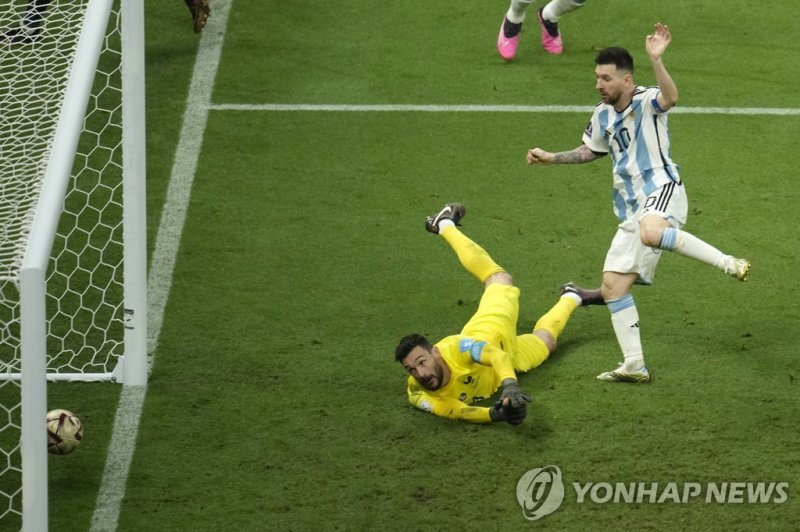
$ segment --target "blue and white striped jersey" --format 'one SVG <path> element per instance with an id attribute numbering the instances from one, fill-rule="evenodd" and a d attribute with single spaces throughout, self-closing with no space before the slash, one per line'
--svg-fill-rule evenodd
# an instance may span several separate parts
<path id="1" fill-rule="evenodd" d="M 596 106 L 594 113 L 583 135 L 583 143 L 594 152 L 610 154 L 613 164 L 613 202 L 615 211 L 621 222 L 627 220 L 638 210 L 647 196 L 660 187 L 670 182 L 680 182 L 678 167 L 671 159 L 667 115 L 658 105 L 657 96 L 660 91 L 658 87 L 648 87 L 636 86 L 629 106 L 618 114 L 611 105 L 602 102 Z"/>

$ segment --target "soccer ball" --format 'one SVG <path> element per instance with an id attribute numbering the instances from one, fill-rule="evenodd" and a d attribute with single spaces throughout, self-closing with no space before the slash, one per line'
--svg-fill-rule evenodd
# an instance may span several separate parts
<path id="1" fill-rule="evenodd" d="M 71 453 L 81 442 L 83 435 L 83 429 L 80 419 L 71 412 L 63 409 L 55 409 L 47 413 L 48 452 L 52 454 L 63 455 Z"/>

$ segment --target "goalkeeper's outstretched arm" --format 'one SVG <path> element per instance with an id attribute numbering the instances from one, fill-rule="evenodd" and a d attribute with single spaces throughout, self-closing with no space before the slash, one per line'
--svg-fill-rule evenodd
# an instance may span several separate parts
<path id="1" fill-rule="evenodd" d="M 426 393 L 414 385 L 408 389 L 408 397 L 411 404 L 420 409 L 441 417 L 460 420 L 473 423 L 488 423 L 492 421 L 490 408 L 470 406 L 458 400 L 430 395 Z"/>
<path id="2" fill-rule="evenodd" d="M 451 419 L 456 419 L 467 422 L 474 423 L 488 423 L 492 421 L 490 408 L 471 406 L 459 401 L 452 399 L 438 399 L 434 405 L 432 413 L 438 416 Z"/>
<path id="3" fill-rule="evenodd" d="M 431 396 L 423 392 L 415 393 L 409 390 L 409 401 L 416 407 L 440 417 L 459 420 L 472 423 L 486 423 L 504 421 L 515 426 L 521 423 L 526 415 L 525 408 L 516 408 L 499 404 L 491 408 L 471 406 L 454 399 Z"/>

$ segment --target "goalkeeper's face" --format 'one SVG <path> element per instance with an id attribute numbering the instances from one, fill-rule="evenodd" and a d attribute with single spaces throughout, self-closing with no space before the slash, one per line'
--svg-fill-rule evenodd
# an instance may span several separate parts
<path id="1" fill-rule="evenodd" d="M 430 351 L 421 346 L 418 346 L 411 350 L 403 362 L 404 368 L 425 388 L 432 391 L 438 390 L 442 386 L 444 378 L 444 363 L 436 346 Z"/>

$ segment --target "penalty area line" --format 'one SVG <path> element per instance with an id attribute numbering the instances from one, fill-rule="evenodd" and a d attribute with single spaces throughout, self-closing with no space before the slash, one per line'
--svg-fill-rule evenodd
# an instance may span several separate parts
<path id="1" fill-rule="evenodd" d="M 527 106 L 523 105 L 424 105 L 402 104 L 284 104 L 251 104 L 221 103 L 210 105 L 208 109 L 214 111 L 288 112 L 441 112 L 462 113 L 466 112 L 525 113 L 592 113 L 594 106 L 558 105 Z M 669 112 L 681 114 L 746 115 L 756 115 L 795 116 L 800 115 L 800 108 L 761 108 L 739 107 L 675 107 Z"/>

